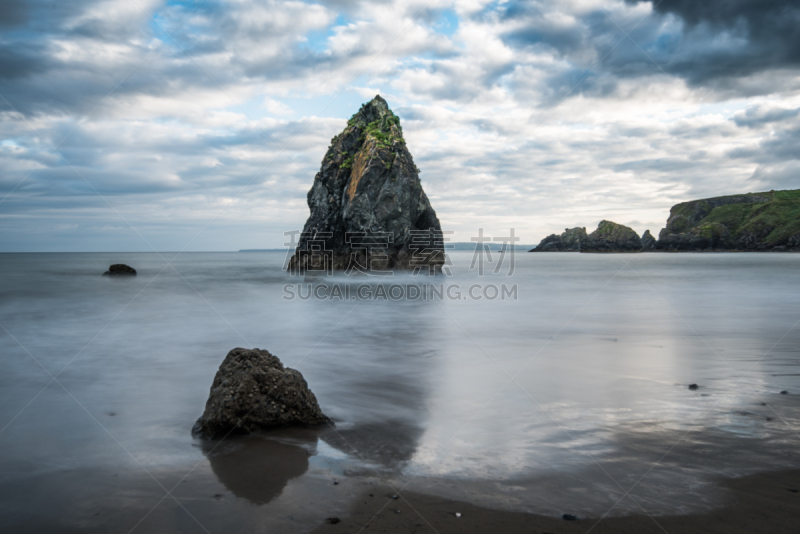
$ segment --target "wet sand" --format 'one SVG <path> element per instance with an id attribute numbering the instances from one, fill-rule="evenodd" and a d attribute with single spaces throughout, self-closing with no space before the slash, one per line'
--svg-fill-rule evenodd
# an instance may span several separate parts
<path id="1" fill-rule="evenodd" d="M 623 517 L 564 519 L 524 513 L 491 510 L 456 501 L 404 491 L 397 500 L 391 498 L 392 494 L 377 488 L 371 493 L 364 493 L 348 513 L 339 517 L 339 523 L 325 522 L 315 530 L 315 534 L 331 534 L 364 532 L 395 533 L 422 533 L 426 532 L 475 534 L 488 532 L 558 534 L 594 532 L 598 534 L 625 533 L 701 533 L 751 534 L 760 532 L 773 534 L 798 532 L 800 517 L 800 469 L 757 474 L 739 478 L 719 480 L 719 489 L 723 492 L 725 504 L 718 509 L 708 513 L 666 516 L 650 516 L 645 513 Z"/>

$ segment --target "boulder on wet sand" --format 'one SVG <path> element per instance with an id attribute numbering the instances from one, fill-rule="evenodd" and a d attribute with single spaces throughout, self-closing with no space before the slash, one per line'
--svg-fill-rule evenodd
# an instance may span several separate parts
<path id="1" fill-rule="evenodd" d="M 135 275 L 137 274 L 136 270 L 129 266 L 124 264 L 114 264 L 109 267 L 108 271 L 104 272 L 103 275 Z"/>
<path id="2" fill-rule="evenodd" d="M 193 427 L 193 433 L 203 437 L 213 437 L 230 433 L 250 433 L 277 427 L 296 425 L 310 426 L 327 423 L 331 420 L 323 414 L 314 395 L 299 371 L 284 367 L 280 360 L 266 350 L 235 348 L 229 352 L 215 376 L 204 412 Z"/>

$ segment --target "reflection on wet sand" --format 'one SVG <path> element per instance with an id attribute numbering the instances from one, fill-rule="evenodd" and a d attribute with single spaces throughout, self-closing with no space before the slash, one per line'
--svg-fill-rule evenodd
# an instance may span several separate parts
<path id="1" fill-rule="evenodd" d="M 353 309 L 350 320 L 330 333 L 326 339 L 326 349 L 319 358 L 309 358 L 305 363 L 323 409 L 336 421 L 336 427 L 328 429 L 319 436 L 324 442 L 356 459 L 391 470 L 398 470 L 414 456 L 426 427 L 429 416 L 429 403 L 440 368 L 439 357 L 442 353 L 441 322 L 437 308 L 429 301 L 397 303 L 366 302 Z"/>
<path id="2" fill-rule="evenodd" d="M 258 505 L 266 504 L 280 495 L 289 481 L 302 475 L 309 469 L 309 453 L 305 448 L 276 441 L 258 436 L 238 436 L 233 438 L 228 438 L 221 443 L 210 441 L 203 442 L 202 447 L 206 454 L 213 472 L 222 484 L 235 495 Z"/>
<path id="3" fill-rule="evenodd" d="M 327 444 L 360 460 L 380 465 L 387 468 L 397 468 L 409 461 L 416 450 L 424 428 L 403 420 L 390 420 L 383 422 L 372 422 L 363 424 L 350 428 L 331 430 L 321 437 Z"/>

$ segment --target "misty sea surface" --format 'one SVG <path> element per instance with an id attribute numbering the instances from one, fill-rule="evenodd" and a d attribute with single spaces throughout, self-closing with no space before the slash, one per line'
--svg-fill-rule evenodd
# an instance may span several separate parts
<path id="1" fill-rule="evenodd" d="M 285 252 L 234 253 L 116 253 L 0 254 L 0 396 L 0 531 L 209 532 L 298 532 L 316 527 L 328 516 L 346 513 L 349 504 L 370 486 L 379 499 L 403 489 L 458 499 L 493 508 L 557 515 L 567 512 L 583 516 L 687 513 L 719 507 L 718 478 L 800 466 L 800 254 L 625 254 L 515 253 L 513 274 L 507 257 L 500 273 L 477 273 L 471 252 L 452 252 L 452 276 L 335 277 L 305 281 L 282 272 Z M 302 373 L 336 428 L 286 429 L 217 443 L 192 438 L 191 427 L 202 413 L 214 375 L 228 351 L 236 347 L 263 347 Z M 447 286 L 456 298 L 417 300 L 286 298 L 285 284 L 300 284 L 303 291 L 333 281 L 346 285 L 434 284 Z M 472 284 L 516 286 L 516 298 L 472 299 L 467 294 Z M 100 276 L 114 262 L 136 267 L 138 277 Z"/>

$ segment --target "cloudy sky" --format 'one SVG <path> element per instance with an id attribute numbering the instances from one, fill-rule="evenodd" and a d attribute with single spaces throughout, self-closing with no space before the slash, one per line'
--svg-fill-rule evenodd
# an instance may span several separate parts
<path id="1" fill-rule="evenodd" d="M 408 146 L 421 172 L 422 183 L 445 229 L 456 231 L 455 241 L 467 241 L 481 227 L 494 236 L 513 228 L 526 244 L 569 226 L 593 228 L 604 218 L 658 234 L 672 204 L 685 200 L 732 193 L 800 187 L 800 9 L 795 2 L 771 0 L 615 0 L 507 1 L 457 0 L 313 1 L 3 0 L 0 22 L 0 251 L 71 251 L 228 250 L 282 247 L 285 232 L 301 228 L 309 213 L 305 198 L 328 144 L 362 103 L 381 93 L 402 121 Z"/>

